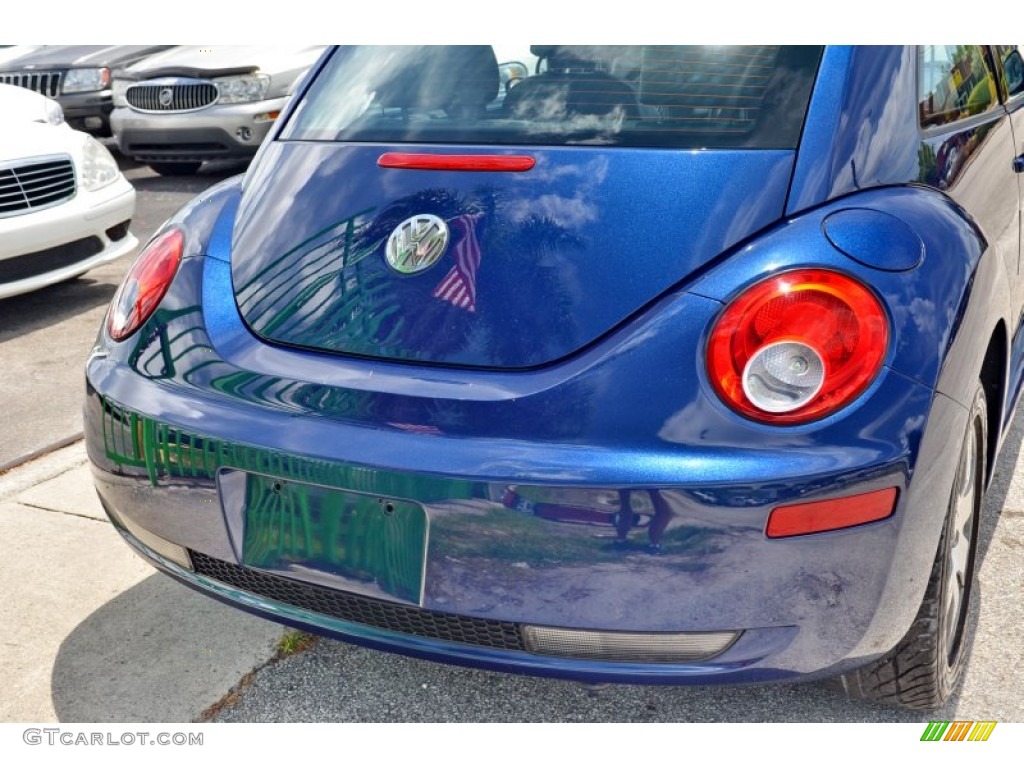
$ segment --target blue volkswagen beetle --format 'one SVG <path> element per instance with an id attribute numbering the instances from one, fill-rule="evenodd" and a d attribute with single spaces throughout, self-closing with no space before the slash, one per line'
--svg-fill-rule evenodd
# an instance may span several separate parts
<path id="1" fill-rule="evenodd" d="M 703 684 L 840 677 L 851 693 L 915 708 L 933 708 L 948 699 L 963 671 L 982 496 L 1020 391 L 1023 353 L 1019 174 L 1024 168 L 1024 66 L 1014 46 L 827 47 L 805 46 L 535 46 L 341 47 L 324 52 L 245 174 L 212 188 L 169 220 L 145 248 L 119 288 L 87 364 L 85 431 L 99 496 L 125 541 L 159 568 L 196 589 L 259 615 L 375 648 L 471 666 L 589 681 Z"/>

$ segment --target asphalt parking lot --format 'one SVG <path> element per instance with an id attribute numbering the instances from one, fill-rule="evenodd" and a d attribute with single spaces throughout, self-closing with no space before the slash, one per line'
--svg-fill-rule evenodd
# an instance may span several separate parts
<path id="1" fill-rule="evenodd" d="M 1020 465 L 1024 423 L 1019 420 L 1009 437 L 988 496 L 981 542 L 980 596 L 972 618 L 977 629 L 962 690 L 943 710 L 926 716 L 848 699 L 842 690 L 823 684 L 715 688 L 618 686 L 590 689 L 575 684 L 454 668 L 375 652 L 324 639 L 304 651 L 270 663 L 281 628 L 201 597 L 154 571 L 129 552 L 95 508 L 78 438 L 81 432 L 82 367 L 106 307 L 131 259 L 127 257 L 67 283 L 0 302 L 0 394 L 5 406 L 0 443 L 0 531 L 16 562 L 0 565 L 0 579 L 18 578 L 17 592 L 33 592 L 23 579 L 36 579 L 39 595 L 50 595 L 49 579 L 63 579 L 75 587 L 61 597 L 10 602 L 0 613 L 3 623 L 29 621 L 34 648 L 14 637 L 0 648 L 0 666 L 17 675 L 0 715 L 5 720 L 116 721 L 175 721 L 207 718 L 222 721 L 653 721 L 832 722 L 855 721 L 919 722 L 923 719 L 1024 721 L 1024 645 L 1019 638 L 1024 612 L 1019 596 L 1024 577 L 1024 465 Z M 210 185 L 244 169 L 237 166 L 206 168 L 195 177 L 162 178 L 144 167 L 124 165 L 139 194 L 133 231 L 143 243 L 175 209 Z M 59 574 L 40 565 L 82 555 L 89 548 L 88 579 L 65 567 Z M 51 622 L 44 609 L 61 616 Z M 173 685 L 178 695 L 161 693 Z"/>

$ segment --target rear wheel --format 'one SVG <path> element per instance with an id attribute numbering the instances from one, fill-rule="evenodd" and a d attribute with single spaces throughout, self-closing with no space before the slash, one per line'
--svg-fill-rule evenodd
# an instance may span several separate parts
<path id="1" fill-rule="evenodd" d="M 962 442 L 959 463 L 944 527 L 922 605 L 908 633 L 889 654 L 867 666 L 842 676 L 843 685 L 851 694 L 915 709 L 931 709 L 943 705 L 959 684 L 963 672 L 968 638 L 967 626 L 972 592 L 981 506 L 986 473 L 987 417 L 985 393 L 979 382 L 973 401 L 967 431 Z"/>
<path id="2" fill-rule="evenodd" d="M 148 163 L 149 167 L 159 174 L 165 176 L 179 176 L 195 174 L 199 169 L 202 163 L 200 162 L 156 162 L 152 163 Z"/>

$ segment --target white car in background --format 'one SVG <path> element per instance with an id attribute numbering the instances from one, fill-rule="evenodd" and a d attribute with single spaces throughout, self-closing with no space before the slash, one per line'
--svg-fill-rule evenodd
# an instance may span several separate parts
<path id="1" fill-rule="evenodd" d="M 110 152 L 92 136 L 69 128 L 58 102 L 23 88 L 0 84 L 0 299 L 34 290 L 69 279 L 132 252 L 138 242 L 128 229 L 135 209 L 135 190 L 122 174 Z"/>

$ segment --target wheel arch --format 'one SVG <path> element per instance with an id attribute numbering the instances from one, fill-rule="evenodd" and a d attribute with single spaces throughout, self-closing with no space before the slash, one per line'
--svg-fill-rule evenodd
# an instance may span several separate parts
<path id="1" fill-rule="evenodd" d="M 988 425 L 987 458 L 990 469 L 1001 439 L 1003 410 L 1008 386 L 1010 343 L 1008 331 L 1011 314 L 1011 278 L 1006 261 L 1011 257 L 1000 251 L 995 240 L 979 232 L 977 240 L 963 257 L 967 260 L 969 278 L 954 288 L 947 309 L 957 306 L 947 317 L 948 329 L 935 389 L 970 409 L 977 382 L 981 378 L 987 400 Z M 966 222 L 973 222 L 969 214 L 951 200 L 949 209 Z M 942 255 L 947 259 L 957 258 L 957 248 L 952 248 Z"/>
<path id="2" fill-rule="evenodd" d="M 992 331 L 986 350 L 979 377 L 986 394 L 988 424 L 986 454 L 986 485 L 991 479 L 999 445 L 1003 422 L 1003 411 L 1008 384 L 1007 379 L 1009 347 L 1007 330 L 1004 320 L 1000 319 Z"/>

